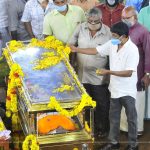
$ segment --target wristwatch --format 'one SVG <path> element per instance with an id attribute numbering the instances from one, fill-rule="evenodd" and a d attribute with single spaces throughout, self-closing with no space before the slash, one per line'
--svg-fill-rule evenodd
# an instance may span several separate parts
<path id="1" fill-rule="evenodd" d="M 150 73 L 146 73 L 147 76 L 150 77 Z"/>

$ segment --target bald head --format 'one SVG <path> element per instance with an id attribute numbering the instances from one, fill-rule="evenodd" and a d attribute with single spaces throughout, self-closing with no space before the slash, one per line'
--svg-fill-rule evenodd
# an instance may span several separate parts
<path id="1" fill-rule="evenodd" d="M 122 19 L 128 19 L 132 17 L 133 16 L 134 16 L 136 20 L 137 18 L 137 12 L 134 7 L 130 6 L 126 7 L 122 10 Z"/>

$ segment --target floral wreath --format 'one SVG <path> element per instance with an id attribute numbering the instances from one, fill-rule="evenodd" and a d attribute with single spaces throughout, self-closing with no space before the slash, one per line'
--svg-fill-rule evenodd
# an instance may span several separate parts
<path id="1" fill-rule="evenodd" d="M 36 70 L 42 70 L 58 64 L 62 59 L 69 59 L 69 55 L 71 51 L 69 47 L 68 46 L 64 46 L 62 42 L 58 40 L 53 36 L 49 36 L 42 41 L 36 39 L 32 39 L 31 41 L 27 46 L 31 47 L 35 46 L 44 48 L 49 50 L 53 49 L 54 51 L 55 52 L 50 51 L 43 53 L 40 59 L 35 61 L 35 65 L 33 69 Z M 9 61 L 11 69 L 9 76 L 8 85 L 6 104 L 6 113 L 7 117 L 11 117 L 12 115 L 12 123 L 17 124 L 18 122 L 18 117 L 17 98 L 17 88 L 20 88 L 22 85 L 21 79 L 20 77 L 24 78 L 24 74 L 21 67 L 17 64 L 16 63 L 12 64 Z M 92 100 L 92 98 L 87 94 L 83 94 L 80 101 L 79 105 L 75 106 L 72 110 L 67 110 L 61 107 L 61 106 L 55 97 L 50 97 L 50 101 L 48 105 L 47 105 L 49 109 L 53 110 L 54 109 L 61 114 L 67 116 L 72 117 L 77 115 L 87 106 L 96 107 L 96 102 Z M 20 49 L 22 49 L 26 46 L 20 41 L 16 41 L 14 40 L 10 42 L 8 46 L 9 50 L 8 49 L 4 49 L 4 53 L 5 57 L 9 60 L 9 51 L 12 53 L 16 52 Z M 36 136 L 32 135 L 28 135 L 23 143 L 23 150 L 29 150 L 29 146 L 31 150 L 39 150 L 39 147 L 36 140 Z M 57 92 L 61 92 L 74 90 L 72 86 L 66 85 L 61 85 L 59 88 L 55 89 Z M 69 68 L 68 64 L 66 64 Z"/>

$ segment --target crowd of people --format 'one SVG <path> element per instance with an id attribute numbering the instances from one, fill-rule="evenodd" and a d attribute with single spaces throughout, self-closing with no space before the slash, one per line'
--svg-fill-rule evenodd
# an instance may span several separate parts
<path id="1" fill-rule="evenodd" d="M 70 58 L 70 63 L 75 69 L 80 80 L 87 92 L 97 103 L 95 114 L 94 124 L 95 130 L 94 134 L 96 138 L 102 138 L 108 136 L 109 140 L 107 144 L 102 146 L 99 150 L 119 149 L 119 132 L 120 130 L 128 132 L 128 145 L 126 150 L 138 150 L 137 136 L 143 134 L 144 128 L 145 96 L 145 91 L 148 87 L 150 83 L 150 11 L 149 0 L 126 0 L 125 2 L 122 0 L 106 0 L 102 1 L 94 0 L 0 0 L 0 57 L 2 54 L 2 50 L 10 40 L 18 40 L 25 41 L 34 38 L 41 40 L 48 36 L 52 35 L 65 44 L 69 44 L 72 51 Z M 89 122 L 89 111 L 87 108 L 85 115 L 85 119 Z"/>

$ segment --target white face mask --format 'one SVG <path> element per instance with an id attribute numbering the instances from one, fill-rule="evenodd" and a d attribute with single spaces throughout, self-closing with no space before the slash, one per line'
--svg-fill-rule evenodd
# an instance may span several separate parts
<path id="1" fill-rule="evenodd" d="M 101 23 L 95 24 L 88 23 L 88 26 L 90 30 L 95 31 L 99 30 L 101 27 Z"/>
<path id="2" fill-rule="evenodd" d="M 132 27 L 132 23 L 129 21 L 125 19 L 122 19 L 122 23 L 123 21 L 129 28 Z"/>
<path id="3" fill-rule="evenodd" d="M 108 5 L 114 5 L 115 4 L 115 0 L 108 0 L 106 1 L 110 4 Z"/>

